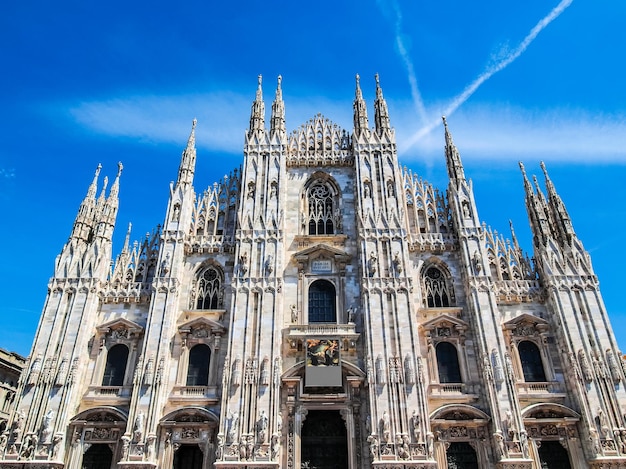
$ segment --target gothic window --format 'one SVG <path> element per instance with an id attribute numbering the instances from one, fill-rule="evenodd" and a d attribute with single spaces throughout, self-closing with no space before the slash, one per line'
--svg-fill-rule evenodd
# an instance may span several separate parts
<path id="1" fill-rule="evenodd" d="M 547 381 L 540 351 L 535 343 L 527 340 L 519 342 L 518 347 L 518 351 L 525 381 L 528 382 L 543 382 Z"/>
<path id="2" fill-rule="evenodd" d="M 202 271 L 198 277 L 195 289 L 195 305 L 196 309 L 208 310 L 209 309 L 220 309 L 223 305 L 223 292 L 222 288 L 223 284 L 223 278 L 221 272 L 213 266 L 210 266 Z"/>
<path id="3" fill-rule="evenodd" d="M 189 360 L 186 384 L 188 386 L 207 386 L 208 384 L 210 359 L 211 355 L 211 351 L 208 345 L 202 344 L 198 344 L 189 351 Z"/>
<path id="4" fill-rule="evenodd" d="M 308 313 L 309 323 L 336 323 L 336 291 L 334 286 L 331 282 L 324 280 L 317 280 L 311 284 L 308 294 Z"/>
<path id="5" fill-rule="evenodd" d="M 106 364 L 103 379 L 102 386 L 123 386 L 129 351 L 127 345 L 119 344 L 112 347 L 108 350 Z"/>
<path id="6" fill-rule="evenodd" d="M 446 450 L 447 464 L 447 469 L 479 469 L 478 462 L 476 453 L 469 443 L 465 442 L 451 442 Z"/>
<path id="7" fill-rule="evenodd" d="M 336 217 L 338 206 L 333 188 L 329 183 L 322 181 L 316 181 L 307 188 L 306 196 L 307 204 L 305 208 L 307 212 L 307 226 L 309 235 L 331 235 L 337 233 L 338 229 Z"/>
<path id="8" fill-rule="evenodd" d="M 428 308 L 441 307 L 448 307 L 451 305 L 448 284 L 442 271 L 438 267 L 431 266 L 425 271 L 424 278 L 425 295 Z"/>
<path id="9" fill-rule="evenodd" d="M 437 366 L 439 377 L 439 383 L 462 383 L 460 368 L 457 350 L 455 346 L 452 343 L 443 341 L 437 344 L 436 349 Z"/>

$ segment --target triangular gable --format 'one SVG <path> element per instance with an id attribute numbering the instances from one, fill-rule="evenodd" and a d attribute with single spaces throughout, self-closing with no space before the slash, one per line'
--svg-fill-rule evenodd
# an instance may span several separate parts
<path id="1" fill-rule="evenodd" d="M 186 322 L 177 327 L 181 334 L 190 334 L 195 337 L 201 338 L 202 337 L 208 337 L 211 333 L 220 335 L 226 332 L 226 328 L 219 322 L 204 317 L 200 317 Z"/>
<path id="2" fill-rule="evenodd" d="M 345 258 L 347 260 L 351 257 L 346 251 L 333 247 L 323 243 L 320 243 L 315 245 L 297 252 L 293 255 L 298 260 L 302 259 L 306 259 L 314 257 L 319 257 L 319 255 L 325 254 L 330 257 L 341 258 L 341 259 Z"/>
<path id="3" fill-rule="evenodd" d="M 513 335 L 524 336 L 534 335 L 546 331 L 550 328 L 548 321 L 532 314 L 525 313 L 504 323 L 504 328 L 507 330 L 512 331 Z"/>
<path id="4" fill-rule="evenodd" d="M 143 333 L 143 327 L 136 323 L 131 321 L 124 318 L 119 318 L 96 327 L 96 329 L 99 333 L 106 334 L 116 332 L 118 336 L 123 336 L 127 333 L 129 337 L 132 335 L 137 335 Z"/>
<path id="5" fill-rule="evenodd" d="M 469 324 L 464 321 L 452 316 L 447 314 L 443 314 L 422 324 L 422 326 L 425 330 L 430 331 L 440 327 L 450 327 L 456 329 L 460 331 L 464 331 L 469 328 Z"/>

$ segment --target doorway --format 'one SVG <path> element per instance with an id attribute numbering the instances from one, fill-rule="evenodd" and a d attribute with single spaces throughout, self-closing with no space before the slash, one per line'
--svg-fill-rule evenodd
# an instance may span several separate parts
<path id="1" fill-rule="evenodd" d="M 112 463 L 113 455 L 112 451 L 107 444 L 94 444 L 83 454 L 82 469 L 110 469 Z"/>
<path id="2" fill-rule="evenodd" d="M 476 452 L 468 442 L 452 442 L 446 451 L 447 459 L 447 469 L 479 469 Z"/>
<path id="3" fill-rule="evenodd" d="M 174 454 L 173 469 L 202 469 L 203 465 L 203 453 L 197 444 L 182 444 Z"/>
<path id="4" fill-rule="evenodd" d="M 538 451 L 542 469 L 571 469 L 571 466 L 567 450 L 563 447 L 559 441 L 541 441 Z"/>
<path id="5" fill-rule="evenodd" d="M 301 434 L 301 467 L 311 469 L 348 469 L 348 446 L 346 425 L 340 414 L 339 410 L 309 410 L 306 419 L 303 423 Z"/>

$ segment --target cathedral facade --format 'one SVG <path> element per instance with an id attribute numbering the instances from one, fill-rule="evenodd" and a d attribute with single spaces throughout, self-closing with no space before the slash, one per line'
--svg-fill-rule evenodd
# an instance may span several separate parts
<path id="1" fill-rule="evenodd" d="M 160 227 L 141 242 L 130 243 L 130 228 L 122 251 L 114 257 L 111 244 L 118 206 L 121 166 L 110 189 L 98 189 L 100 166 L 82 202 L 69 239 L 58 256 L 35 341 L 18 388 L 16 406 L 0 439 L 0 468 L 136 469 L 317 468 L 626 468 L 626 370 L 603 303 L 589 255 L 577 237 L 567 211 L 545 169 L 545 190 L 521 171 L 534 246 L 533 259 L 522 251 L 513 233 L 508 241 L 483 224 L 459 154 L 444 119 L 448 187 L 441 191 L 398 164 L 395 136 L 377 76 L 372 128 L 357 76 L 353 128 L 348 132 L 319 114 L 288 135 L 280 76 L 267 125 L 260 78 L 245 138 L 242 167 L 198 194 L 195 190 L 195 120 Z"/>

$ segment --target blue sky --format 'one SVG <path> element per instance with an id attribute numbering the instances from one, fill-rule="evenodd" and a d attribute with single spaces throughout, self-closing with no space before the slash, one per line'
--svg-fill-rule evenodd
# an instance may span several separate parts
<path id="1" fill-rule="evenodd" d="M 115 176 L 117 160 L 124 163 L 114 252 L 119 252 L 128 222 L 133 222 L 133 239 L 140 239 L 163 220 L 169 182 L 176 177 L 179 159 L 194 117 L 198 119 L 196 189 L 201 190 L 241 164 L 243 139 L 258 74 L 263 74 L 267 109 L 273 98 L 277 74 L 282 74 L 288 130 L 294 129 L 319 112 L 346 129 L 351 129 L 354 75 L 358 72 L 371 117 L 373 113 L 374 73 L 379 73 L 397 137 L 401 163 L 443 189 L 447 186 L 440 115 L 445 114 L 476 194 L 481 219 L 507 237 L 510 218 L 524 250 L 532 251 L 518 160 L 524 160 L 528 172 L 540 175 L 539 162 L 543 159 L 573 219 L 575 229 L 591 255 L 621 348 L 626 351 L 626 308 L 622 300 L 621 273 L 625 258 L 626 96 L 624 89 L 626 31 L 623 27 L 626 3 L 616 0 L 582 0 L 507 2 L 495 0 L 432 2 L 412 0 L 320 2 L 275 1 L 188 2 L 35 1 L 5 2 L 0 7 L 0 38 L 3 53 L 0 80 L 0 206 L 4 218 L 0 232 L 1 267 L 0 347 L 28 355 L 56 257 L 69 235 L 74 217 L 98 163 L 103 165 L 102 175 Z"/>

